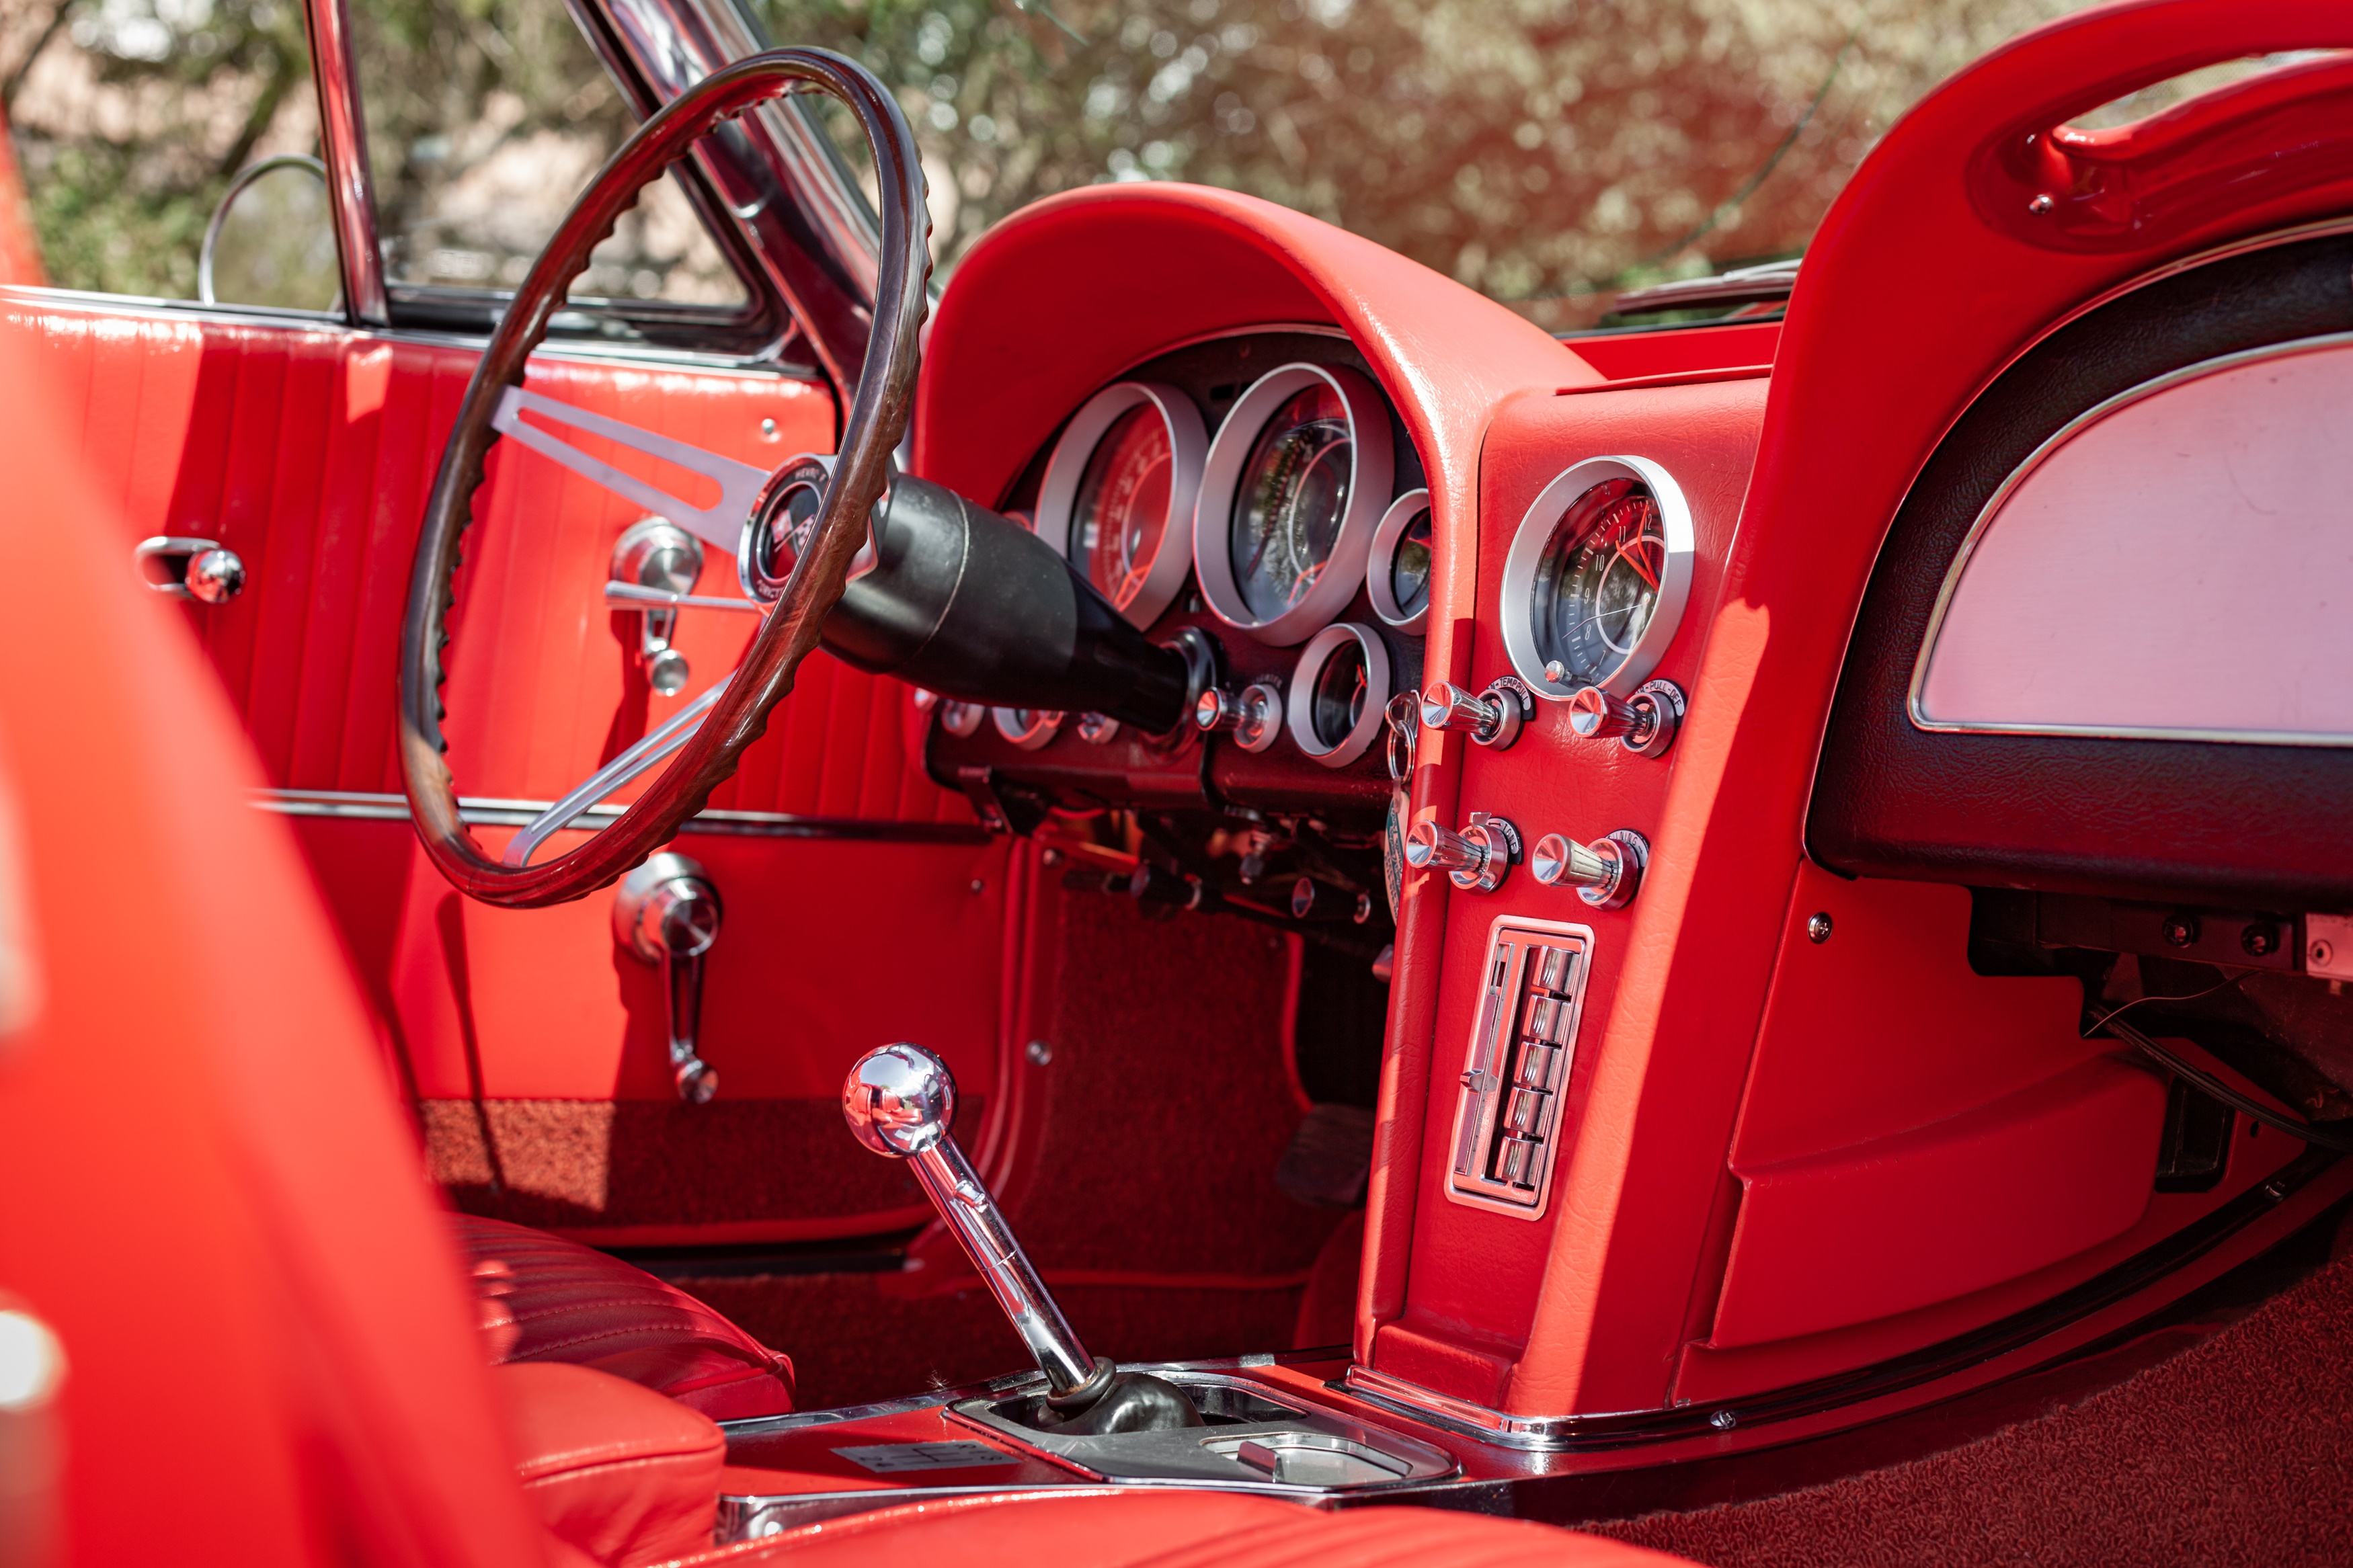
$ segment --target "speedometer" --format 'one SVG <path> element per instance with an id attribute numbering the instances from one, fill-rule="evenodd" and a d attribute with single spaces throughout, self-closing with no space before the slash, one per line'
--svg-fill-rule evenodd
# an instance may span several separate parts
<path id="1" fill-rule="evenodd" d="M 1099 392 L 1077 411 L 1056 443 L 1039 492 L 1036 531 L 1074 563 L 1133 625 L 1146 628 L 1169 606 L 1182 585 L 1191 561 L 1195 504 L 1208 444 L 1205 426 L 1192 400 L 1176 387 L 1155 383 L 1123 382 Z"/>
<path id="2" fill-rule="evenodd" d="M 1552 481 L 1529 509 L 1505 562 L 1501 617 L 1506 648 L 1518 673 L 1537 694 L 1562 700 L 1590 686 L 1620 697 L 1630 695 L 1654 667 L 1675 631 L 1689 593 L 1694 540 L 1688 507 L 1677 483 L 1657 464 L 1634 457 L 1581 462 Z"/>
<path id="3" fill-rule="evenodd" d="M 1282 367 L 1261 378 L 1239 398 L 1211 444 L 1202 486 L 1194 555 L 1204 597 L 1220 619 L 1279 647 L 1301 642 L 1335 619 L 1360 587 L 1372 534 L 1389 500 L 1395 468 L 1387 407 L 1367 378 L 1347 368 L 1301 363 Z"/>

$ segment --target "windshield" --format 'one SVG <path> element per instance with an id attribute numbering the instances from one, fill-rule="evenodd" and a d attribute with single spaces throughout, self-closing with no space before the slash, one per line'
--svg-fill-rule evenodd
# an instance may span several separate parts
<path id="1" fill-rule="evenodd" d="M 1797 256 L 1861 158 L 1902 112 L 1957 68 L 2073 0 L 739 0 L 775 42 L 828 46 L 862 61 L 893 88 L 923 142 L 939 281 L 990 226 L 1029 201 L 1110 180 L 1182 179 L 1250 192 L 1343 226 L 1465 282 L 1557 331 L 1618 324 L 1620 292 Z M 68 287 L 188 298 L 198 287 L 198 240 L 234 174 L 265 158 L 320 151 L 301 6 L 291 0 L 7 0 L 0 5 L 0 89 L 50 280 Z M 561 0 L 351 0 L 388 270 L 396 285 L 509 287 L 628 118 Z M 678 193 L 659 188 L 602 250 L 589 291 L 659 303 L 724 306 L 742 290 Z M 2244 62 L 2168 82 L 2085 121 L 2118 123 L 2263 63 Z M 1778 310 L 1771 288 L 1687 310 L 1645 305 L 1642 321 Z M 293 174 L 290 191 L 323 214 L 322 193 Z M 845 123 L 839 137 L 854 163 L 864 147 Z"/>
<path id="2" fill-rule="evenodd" d="M 2074 7 L 2070 0 L 1936 0 L 1838 6 L 1810 0 L 749 0 L 776 42 L 822 45 L 856 57 L 894 87 L 923 142 L 940 279 L 996 220 L 1043 195 L 1103 181 L 1172 178 L 1246 191 L 1324 218 L 1419 260 L 1559 331 L 1603 323 L 1619 290 L 1798 255 L 1859 161 L 1895 119 L 1944 77 L 2020 31 Z"/>

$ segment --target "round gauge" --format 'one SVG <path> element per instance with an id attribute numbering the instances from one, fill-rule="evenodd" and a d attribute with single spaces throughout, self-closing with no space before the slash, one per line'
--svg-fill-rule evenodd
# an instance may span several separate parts
<path id="1" fill-rule="evenodd" d="M 1505 562 L 1500 614 L 1505 646 L 1516 671 L 1537 695 L 1560 701 L 1590 686 L 1620 697 L 1630 696 L 1653 668 L 1674 635 L 1689 594 L 1694 546 L 1690 512 L 1680 488 L 1662 468 L 1642 458 L 1589 459 L 1564 472 L 1541 492 L 1523 521 Z"/>
<path id="2" fill-rule="evenodd" d="M 1125 381 L 1099 392 L 1076 412 L 1056 442 L 1039 492 L 1034 531 L 1071 560 L 1133 625 L 1146 628 L 1173 603 L 1190 567 L 1195 506 L 1208 446 L 1205 426 L 1192 400 L 1173 385 Z"/>
<path id="3" fill-rule="evenodd" d="M 1427 624 L 1433 563 L 1431 502 L 1428 489 L 1418 489 L 1400 495 L 1383 516 L 1372 537 L 1366 571 L 1366 595 L 1377 616 L 1387 624 L 1404 632 L 1419 634 Z"/>
<path id="4" fill-rule="evenodd" d="M 1286 365 L 1261 378 L 1239 398 L 1210 447 L 1202 483 L 1193 553 L 1204 597 L 1220 619 L 1275 647 L 1301 642 L 1332 621 L 1356 593 L 1376 525 L 1388 503 L 1395 472 L 1387 406 L 1369 379 L 1348 368 L 1304 364 Z"/>
<path id="5" fill-rule="evenodd" d="M 1025 750 L 1037 750 L 1048 744 L 1058 731 L 1064 716 L 1061 711 L 997 707 L 990 710 L 991 718 L 999 734 L 1017 747 Z"/>
<path id="6" fill-rule="evenodd" d="M 1365 754 L 1383 727 L 1390 693 L 1390 666 L 1386 645 L 1372 628 L 1344 622 L 1326 626 L 1306 644 L 1289 686 L 1286 718 L 1288 731 L 1300 749 L 1327 767 L 1343 767 Z"/>

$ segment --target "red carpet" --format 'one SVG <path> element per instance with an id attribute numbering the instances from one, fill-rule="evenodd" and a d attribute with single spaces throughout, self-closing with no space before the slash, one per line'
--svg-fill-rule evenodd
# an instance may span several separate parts
<path id="1" fill-rule="evenodd" d="M 2031 1563 L 2039 1568 L 2242 1563 L 2268 1568 L 2353 1563 L 2353 1258 L 2341 1258 L 2191 1349 L 2065 1410 L 2008 1427 L 1962 1447 L 1834 1483 L 1747 1503 L 1579 1527 L 1722 1568 L 1929 1568 Z"/>

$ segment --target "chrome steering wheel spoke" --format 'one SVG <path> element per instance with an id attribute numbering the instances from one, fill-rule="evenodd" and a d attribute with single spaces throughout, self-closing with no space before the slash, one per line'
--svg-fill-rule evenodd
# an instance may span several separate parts
<path id="1" fill-rule="evenodd" d="M 543 395 L 510 385 L 503 389 L 490 424 L 501 434 L 691 532 L 731 556 L 738 551 L 744 523 L 770 474 L 765 468 L 745 464 Z M 719 501 L 702 509 L 601 460 L 541 426 L 524 421 L 526 412 L 548 422 L 580 429 L 714 480 L 722 489 Z"/>

